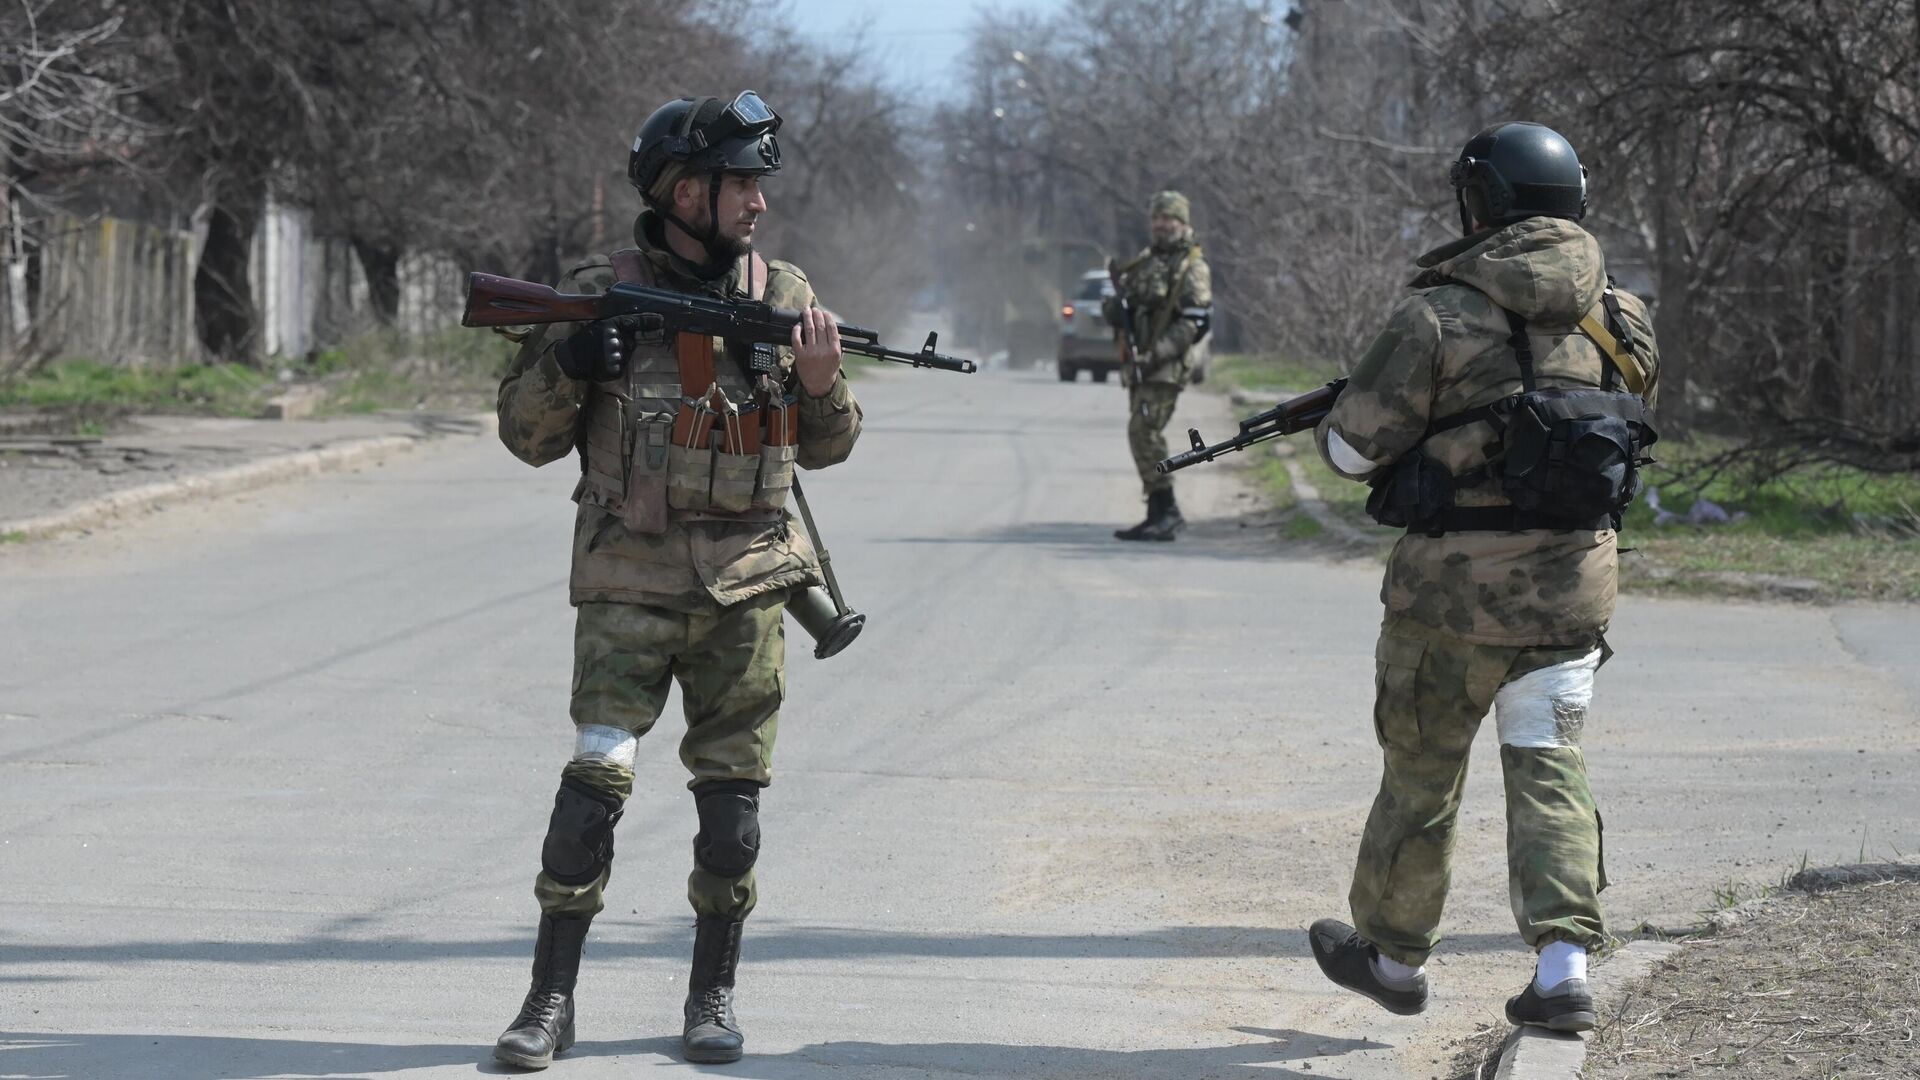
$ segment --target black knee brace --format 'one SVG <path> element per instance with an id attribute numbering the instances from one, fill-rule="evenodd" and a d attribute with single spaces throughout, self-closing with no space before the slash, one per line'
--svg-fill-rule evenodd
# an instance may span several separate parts
<path id="1" fill-rule="evenodd" d="M 597 880 L 610 864 L 613 856 L 613 827 L 621 815 L 621 800 L 572 780 L 562 780 L 542 850 L 542 866 L 547 875 L 559 884 L 570 886 L 585 885 Z"/>
<path id="2" fill-rule="evenodd" d="M 755 865 L 760 844 L 760 832 L 757 819 L 760 785 L 747 781 L 708 781 L 693 788 L 701 830 L 694 839 L 695 863 L 704 870 L 723 878 L 739 878 Z"/>

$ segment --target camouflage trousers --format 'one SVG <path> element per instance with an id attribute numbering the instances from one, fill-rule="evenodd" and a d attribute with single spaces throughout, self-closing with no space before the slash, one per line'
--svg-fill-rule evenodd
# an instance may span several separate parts
<path id="1" fill-rule="evenodd" d="M 1356 929 L 1382 953 L 1404 964 L 1422 965 L 1439 940 L 1437 930 L 1450 880 L 1450 862 L 1471 742 L 1500 690 L 1528 677 L 1584 669 L 1587 690 L 1604 645 L 1507 647 L 1468 643 L 1399 615 L 1388 614 L 1377 646 L 1375 728 L 1384 756 L 1384 776 L 1365 828 L 1349 899 Z M 1606 937 L 1597 893 L 1606 886 L 1600 821 L 1577 740 L 1587 700 L 1576 696 L 1535 703 L 1543 710 L 1555 745 L 1500 745 L 1505 784 L 1509 886 L 1515 922 L 1529 947 L 1563 940 L 1593 949 Z M 1515 703 L 1502 696 L 1501 709 Z"/>
<path id="2" fill-rule="evenodd" d="M 1130 450 L 1145 492 L 1150 495 L 1157 491 L 1172 491 L 1172 477 L 1156 472 L 1155 464 L 1169 455 L 1164 430 L 1171 420 L 1180 391 L 1180 386 L 1160 383 L 1141 383 L 1129 387 L 1129 416 L 1127 432 Z"/>
<path id="3" fill-rule="evenodd" d="M 680 745 L 680 758 L 692 776 L 689 787 L 711 780 L 740 780 L 768 784 L 779 709 L 784 696 L 784 593 L 777 592 L 741 602 L 711 614 L 688 614 L 638 604 L 595 602 L 578 605 L 570 713 L 576 726 L 599 725 L 645 736 L 659 716 L 672 683 L 677 680 L 682 693 L 687 728 Z M 754 872 L 723 878 L 696 865 L 688 880 L 688 899 L 697 913 L 744 919 L 758 901 Z M 577 886 L 561 885 L 543 870 L 536 879 L 535 893 L 544 914 L 593 915 L 602 909 L 610 867 L 596 881 Z M 571 761 L 561 775 L 623 802 L 631 795 L 634 777 L 632 768 L 600 758 Z"/>

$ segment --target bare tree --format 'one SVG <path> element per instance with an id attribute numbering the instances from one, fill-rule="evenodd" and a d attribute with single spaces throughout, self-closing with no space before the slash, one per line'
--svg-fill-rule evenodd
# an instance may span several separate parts
<path id="1" fill-rule="evenodd" d="M 29 250 L 44 238 L 32 234 L 31 208 L 40 201 L 38 185 L 43 176 L 70 177 L 98 168 L 123 165 L 128 141 L 141 127 L 123 111 L 130 76 L 123 21 L 108 5 L 50 0 L 5 0 L 0 3 L 0 269 L 0 379 L 39 362 L 46 350 L 30 347 Z"/>
<path id="2" fill-rule="evenodd" d="M 1456 89 L 1563 125 L 1595 163 L 1602 215 L 1653 269 L 1665 364 L 1665 419 L 1735 429 L 1783 463 L 1836 459 L 1868 468 L 1907 469 L 1920 463 L 1920 388 L 1915 363 L 1920 327 L 1912 301 L 1920 289 L 1920 19 L 1914 0 L 1711 0 L 1679 5 L 1630 0 L 1577 7 L 1523 1 L 1465 5 L 1452 48 L 1483 58 L 1480 64 L 1452 70 Z"/>

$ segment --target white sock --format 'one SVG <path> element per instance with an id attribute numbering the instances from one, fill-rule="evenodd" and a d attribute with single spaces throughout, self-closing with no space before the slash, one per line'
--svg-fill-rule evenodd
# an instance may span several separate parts
<path id="1" fill-rule="evenodd" d="M 1403 983 L 1416 977 L 1424 972 L 1424 965 L 1415 967 L 1403 964 L 1383 954 L 1376 954 L 1372 961 L 1376 974 L 1390 981 Z"/>
<path id="2" fill-rule="evenodd" d="M 1573 978 L 1585 979 L 1587 974 L 1587 951 L 1582 947 L 1566 941 L 1556 941 L 1544 946 L 1539 953 L 1535 980 L 1537 988 L 1542 992 L 1548 991 L 1568 979 Z"/>

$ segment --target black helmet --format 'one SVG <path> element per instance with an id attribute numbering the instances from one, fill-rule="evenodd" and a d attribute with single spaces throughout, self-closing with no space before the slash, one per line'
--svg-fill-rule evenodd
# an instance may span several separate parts
<path id="1" fill-rule="evenodd" d="M 726 252 L 719 243 L 718 201 L 723 173 L 769 175 L 779 171 L 781 160 L 776 135 L 782 119 L 751 89 L 726 102 L 716 97 L 682 98 L 657 108 L 641 125 L 631 148 L 627 175 L 651 210 L 706 248 L 708 261 L 696 271 L 703 277 L 719 276 L 729 269 L 737 252 Z M 708 174 L 709 221 L 704 237 L 654 197 L 652 190 L 670 161 L 682 163 L 694 174 Z"/>
<path id="2" fill-rule="evenodd" d="M 1474 218 L 1495 227 L 1537 215 L 1580 221 L 1587 209 L 1586 173 L 1570 143 L 1556 131 L 1536 123 L 1510 122 L 1488 127 L 1469 140 L 1450 169 L 1449 180 L 1457 192 L 1463 232 L 1471 232 Z"/>
<path id="3" fill-rule="evenodd" d="M 779 171 L 781 161 L 776 135 L 782 119 L 752 90 L 741 93 L 729 103 L 714 97 L 676 99 L 655 110 L 641 125 L 631 149 L 627 176 L 645 198 L 669 161 L 685 163 L 693 173 L 732 172 L 766 175 Z"/>

